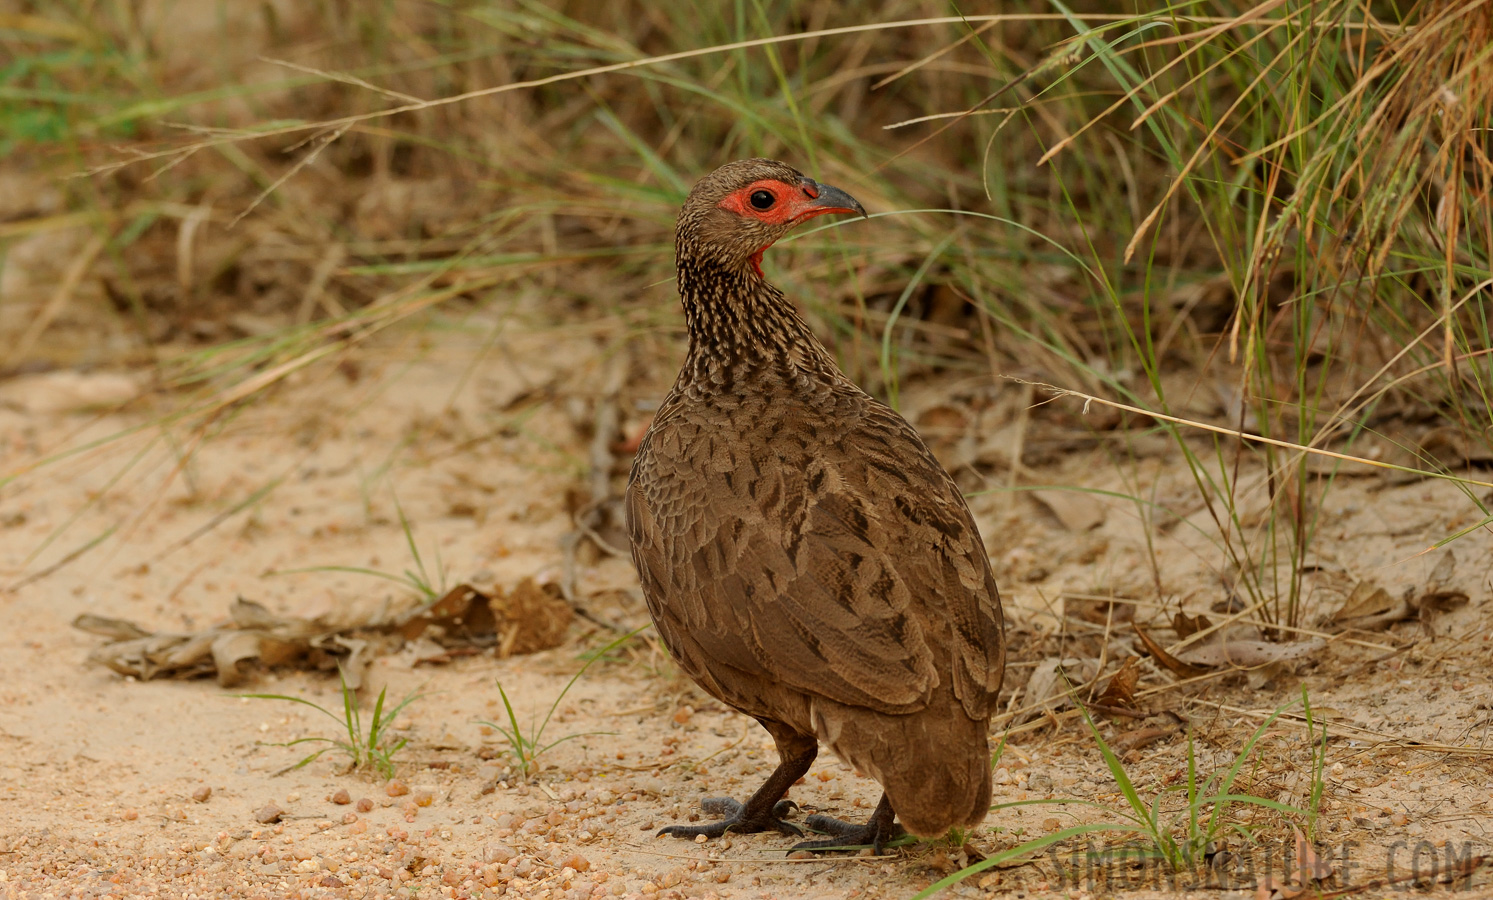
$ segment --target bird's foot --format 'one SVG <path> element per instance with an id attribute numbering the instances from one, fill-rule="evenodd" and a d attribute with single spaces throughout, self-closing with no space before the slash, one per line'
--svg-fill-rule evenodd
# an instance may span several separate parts
<path id="1" fill-rule="evenodd" d="M 798 806 L 791 800 L 779 800 L 766 815 L 751 815 L 743 804 L 731 798 L 716 797 L 703 799 L 700 805 L 703 813 L 724 817 L 719 821 L 697 826 L 677 825 L 665 827 L 658 832 L 657 836 L 669 835 L 691 839 L 702 835 L 708 838 L 718 838 L 729 832 L 745 834 L 772 831 L 795 837 L 803 837 L 803 830 L 784 819 Z"/>
<path id="2" fill-rule="evenodd" d="M 806 818 L 805 823 L 809 828 L 817 832 L 832 835 L 831 839 L 802 842 L 791 848 L 790 852 L 807 851 L 815 853 L 835 851 L 847 851 L 870 847 L 876 855 L 881 855 L 889 842 L 907 834 L 906 830 L 888 816 L 875 815 L 868 824 L 858 825 L 828 816 L 815 814 Z"/>

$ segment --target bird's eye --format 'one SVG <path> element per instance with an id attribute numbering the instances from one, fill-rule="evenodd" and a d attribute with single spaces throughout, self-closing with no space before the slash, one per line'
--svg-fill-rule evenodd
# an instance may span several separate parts
<path id="1" fill-rule="evenodd" d="M 752 193 L 750 197 L 750 203 L 755 209 L 762 210 L 768 210 L 774 203 L 776 198 L 771 192 L 764 190 L 759 190 Z"/>

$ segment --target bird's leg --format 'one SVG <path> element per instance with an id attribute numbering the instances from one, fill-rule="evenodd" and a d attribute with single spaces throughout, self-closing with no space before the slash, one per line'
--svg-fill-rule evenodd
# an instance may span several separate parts
<path id="1" fill-rule="evenodd" d="M 802 842 L 792 847 L 793 851 L 804 850 L 815 852 L 856 848 L 869 845 L 878 856 L 882 853 L 887 842 L 905 834 L 905 830 L 895 820 L 895 812 L 884 792 L 867 825 L 857 825 L 825 815 L 811 815 L 804 821 L 807 826 L 816 831 L 832 835 L 832 839 Z"/>
<path id="2" fill-rule="evenodd" d="M 791 786 L 808 771 L 817 755 L 818 743 L 814 737 L 797 733 L 775 722 L 763 721 L 763 725 L 775 739 L 781 762 L 767 780 L 744 804 L 731 798 L 707 798 L 701 801 L 701 809 L 707 814 L 724 816 L 720 821 L 698 826 L 675 825 L 662 828 L 657 834 L 691 838 L 701 835 L 712 838 L 722 837 L 726 832 L 749 833 L 774 831 L 793 836 L 802 836 L 802 829 L 782 819 L 796 806 L 791 801 L 783 799 Z"/>

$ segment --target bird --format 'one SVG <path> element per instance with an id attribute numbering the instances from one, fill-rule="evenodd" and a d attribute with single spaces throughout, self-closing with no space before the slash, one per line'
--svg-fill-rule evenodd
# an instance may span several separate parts
<path id="1" fill-rule="evenodd" d="M 696 182 L 680 210 L 675 231 L 677 284 L 688 332 L 687 358 L 637 448 L 625 493 L 625 522 L 647 607 L 657 632 L 679 668 L 710 696 L 758 721 L 775 742 L 780 763 L 748 799 L 705 798 L 700 809 L 716 822 L 665 827 L 657 834 L 691 838 L 769 831 L 804 838 L 787 791 L 812 765 L 822 743 L 849 765 L 880 782 L 883 796 L 864 825 L 816 813 L 803 823 L 828 838 L 802 841 L 791 848 L 815 853 L 855 846 L 883 847 L 906 833 L 933 838 L 983 821 L 992 797 L 989 725 L 1004 672 L 1003 621 L 999 595 L 983 540 L 957 485 L 905 418 L 847 378 L 791 300 L 763 276 L 762 253 L 797 225 L 829 213 L 868 216 L 860 203 L 841 189 L 817 182 L 782 162 L 759 158 L 729 162 Z"/>

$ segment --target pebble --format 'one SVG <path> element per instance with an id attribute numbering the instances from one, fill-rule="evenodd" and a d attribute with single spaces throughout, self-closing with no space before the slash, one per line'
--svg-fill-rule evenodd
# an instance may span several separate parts
<path id="1" fill-rule="evenodd" d="M 357 802 L 355 808 L 360 813 L 367 813 L 372 811 L 374 807 L 374 804 L 372 800 L 368 798 L 360 798 Z"/>
<path id="2" fill-rule="evenodd" d="M 198 803 L 205 803 L 211 797 L 212 791 L 211 786 L 203 785 L 195 789 L 191 794 L 191 799 Z"/>
<path id="3" fill-rule="evenodd" d="M 339 789 L 331 795 L 330 800 L 333 803 L 339 805 L 346 805 L 351 803 L 351 797 L 349 792 L 345 789 Z"/>
<path id="4" fill-rule="evenodd" d="M 253 814 L 255 821 L 261 824 L 268 824 L 278 822 L 285 812 L 276 804 L 272 802 L 255 810 Z"/>
<path id="5" fill-rule="evenodd" d="M 405 795 L 410 792 L 409 786 L 403 782 L 398 780 L 390 780 L 384 789 L 389 797 L 397 797 Z"/>
<path id="6" fill-rule="evenodd" d="M 1028 775 L 1026 786 L 1027 790 L 1040 793 L 1049 793 L 1053 791 L 1054 787 L 1053 779 L 1049 776 L 1041 773 L 1034 772 Z"/>

